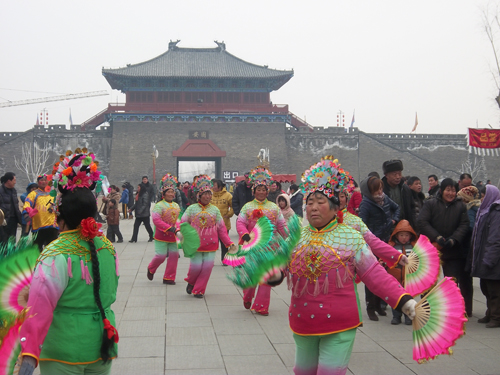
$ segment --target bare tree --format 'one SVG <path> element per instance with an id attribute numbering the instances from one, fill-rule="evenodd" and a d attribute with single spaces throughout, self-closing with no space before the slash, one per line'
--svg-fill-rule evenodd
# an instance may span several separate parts
<path id="1" fill-rule="evenodd" d="M 462 164 L 461 173 L 467 173 L 471 175 L 474 182 L 480 179 L 487 179 L 487 172 L 485 160 L 484 156 L 478 159 L 475 155 L 474 160 L 471 160 L 470 153 L 467 158 Z"/>
<path id="2" fill-rule="evenodd" d="M 500 108 L 500 34 L 500 17 L 499 13 L 498 4 L 493 7 L 490 2 L 486 7 L 482 9 L 483 26 L 486 34 L 491 46 L 493 52 L 494 58 L 494 63 L 495 67 L 490 69 L 493 76 L 494 81 L 498 91 L 498 94 L 495 99 Z"/>
<path id="3" fill-rule="evenodd" d="M 25 173 L 29 181 L 36 181 L 37 177 L 43 173 L 46 169 L 47 163 L 49 161 L 51 150 L 46 143 L 43 148 L 39 147 L 36 143 L 30 144 L 24 142 L 22 145 L 22 156 L 19 161 L 14 155 L 15 163 L 17 168 Z"/>

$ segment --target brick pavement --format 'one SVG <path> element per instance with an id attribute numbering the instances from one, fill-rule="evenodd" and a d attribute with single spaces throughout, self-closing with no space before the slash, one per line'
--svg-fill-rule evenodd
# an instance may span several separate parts
<path id="1" fill-rule="evenodd" d="M 124 244 L 115 244 L 120 257 L 120 279 L 116 303 L 113 305 L 120 335 L 119 358 L 113 362 L 112 375 L 139 374 L 180 374 L 226 375 L 253 374 L 293 374 L 294 344 L 287 317 L 290 294 L 285 284 L 273 289 L 269 316 L 265 317 L 253 314 L 242 306 L 241 291 L 225 278 L 231 267 L 221 267 L 219 251 L 204 299 L 196 299 L 186 294 L 184 278 L 187 273 L 189 262 L 188 258 L 180 257 L 176 285 L 163 285 L 161 277 L 165 266 L 161 265 L 152 283 L 146 277 L 146 267 L 154 255 L 154 244 L 147 242 L 147 234 L 144 228 L 140 229 L 138 243 L 128 244 L 132 232 L 133 220 L 123 220 L 120 226 L 125 239 Z M 500 374 L 500 329 L 487 329 L 476 321 L 485 312 L 485 301 L 475 279 L 474 314 L 467 326 L 467 334 L 454 346 L 454 356 L 442 356 L 427 364 L 420 365 L 412 360 L 412 339 L 411 326 L 390 326 L 391 314 L 388 308 L 388 317 L 381 317 L 379 322 L 370 322 L 363 307 L 364 326 L 358 330 L 348 373 L 357 375 L 384 374 Z M 364 287 L 359 285 L 360 300 L 363 300 Z M 233 228 L 229 234 L 235 240 L 237 234 Z"/>

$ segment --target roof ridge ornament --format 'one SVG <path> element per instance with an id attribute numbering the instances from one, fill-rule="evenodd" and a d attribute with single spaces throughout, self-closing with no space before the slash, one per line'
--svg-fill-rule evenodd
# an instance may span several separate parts
<path id="1" fill-rule="evenodd" d="M 170 40 L 170 41 L 168 45 L 168 50 L 174 50 L 178 48 L 177 45 L 180 41 L 179 39 L 175 41 Z"/>
<path id="2" fill-rule="evenodd" d="M 218 45 L 219 49 L 220 47 L 221 52 L 226 50 L 226 46 L 224 41 L 220 42 L 216 40 L 213 41 Z"/>

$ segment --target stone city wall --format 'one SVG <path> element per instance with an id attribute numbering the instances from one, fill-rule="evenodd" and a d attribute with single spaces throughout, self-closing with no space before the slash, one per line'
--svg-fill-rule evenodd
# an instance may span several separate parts
<path id="1" fill-rule="evenodd" d="M 172 156 L 172 152 L 179 149 L 189 138 L 190 131 L 206 131 L 209 137 L 226 155 L 221 162 L 221 171 L 238 171 L 241 175 L 258 164 L 257 156 L 261 148 L 268 148 L 270 152 L 270 169 L 275 174 L 296 174 L 299 180 L 303 171 L 325 155 L 334 155 L 356 180 L 362 179 L 371 171 L 382 173 L 382 163 L 389 159 L 401 159 L 405 167 L 403 175 L 416 175 L 420 177 L 426 190 L 428 174 L 436 174 L 441 179 L 445 177 L 457 178 L 466 159 L 480 161 L 481 158 L 469 153 L 464 135 L 423 134 L 419 135 L 399 134 L 373 134 L 361 132 L 356 128 L 329 128 L 315 127 L 313 133 L 307 129 L 296 130 L 281 122 L 188 122 L 178 121 L 164 122 L 116 121 L 110 126 L 101 126 L 99 130 L 83 132 L 78 124 L 68 129 L 63 125 L 37 126 L 25 132 L 0 132 L 0 172 L 13 171 L 18 177 L 18 191 L 22 191 L 28 182 L 24 173 L 15 167 L 14 156 L 19 159 L 21 155 L 22 145 L 36 143 L 39 147 L 49 147 L 52 154 L 47 166 L 49 172 L 52 164 L 68 149 L 73 150 L 77 147 L 86 147 L 96 154 L 96 158 L 101 161 L 100 168 L 113 184 L 129 181 L 133 184 L 140 182 L 141 175 L 153 176 L 152 150 L 155 144 L 159 154 L 156 164 L 157 182 L 166 171 L 177 173 L 177 158 Z M 477 178 L 484 180 L 489 177 L 495 185 L 500 181 L 499 158 L 485 155 L 486 175 L 482 174 Z"/>

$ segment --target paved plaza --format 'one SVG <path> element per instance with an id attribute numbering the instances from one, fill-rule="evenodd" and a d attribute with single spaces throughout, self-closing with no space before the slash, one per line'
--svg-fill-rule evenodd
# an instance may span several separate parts
<path id="1" fill-rule="evenodd" d="M 204 299 L 197 299 L 185 293 L 186 284 L 183 280 L 187 273 L 190 259 L 180 257 L 176 285 L 163 285 L 162 280 L 165 262 L 158 270 L 153 281 L 146 279 L 146 268 L 154 254 L 154 244 L 147 242 L 148 237 L 144 227 L 140 229 L 138 243 L 127 242 L 131 237 L 133 220 L 122 220 L 120 226 L 125 242 L 115 245 L 120 257 L 120 278 L 116 302 L 113 306 L 120 336 L 119 357 L 113 364 L 112 375 L 134 374 L 225 375 L 256 374 L 293 374 L 294 354 L 295 346 L 288 324 L 288 306 L 290 302 L 290 294 L 285 283 L 273 289 L 269 317 L 259 316 L 244 308 L 242 302 L 242 291 L 232 284 L 226 276 L 232 268 L 221 266 L 219 250 Z M 392 326 L 390 308 L 386 317 L 380 317 L 380 322 L 373 322 L 368 319 L 363 303 L 364 326 L 358 329 L 348 373 L 357 375 L 378 374 L 500 374 L 500 329 L 488 329 L 476 320 L 485 313 L 485 300 L 479 289 L 477 278 L 474 282 L 474 315 L 466 326 L 466 335 L 458 341 L 451 356 L 442 356 L 426 364 L 417 364 L 412 358 L 412 326 Z M 361 300 L 364 301 L 364 285 L 357 285 Z M 237 236 L 233 226 L 230 235 L 234 241 Z"/>

